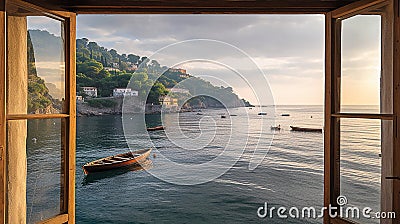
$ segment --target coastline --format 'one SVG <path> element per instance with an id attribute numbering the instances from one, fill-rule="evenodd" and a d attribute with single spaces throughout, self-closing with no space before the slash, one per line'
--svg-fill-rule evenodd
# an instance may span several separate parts
<path id="1" fill-rule="evenodd" d="M 114 102 L 114 105 L 110 107 L 95 107 L 91 106 L 86 102 L 82 102 L 78 101 L 76 105 L 77 109 L 77 116 L 81 117 L 113 115 L 121 115 L 123 111 L 123 107 L 125 104 L 124 111 L 131 114 L 152 114 L 171 113 L 180 113 L 195 112 L 199 112 L 203 109 L 221 109 L 224 107 L 212 106 L 206 106 L 204 105 L 200 107 L 184 107 L 182 110 L 175 106 L 163 108 L 162 105 L 153 105 L 149 104 L 143 105 L 143 101 L 140 101 L 138 97 L 103 97 L 101 98 L 94 98 L 91 100 L 106 100 Z M 247 105 L 243 107 L 255 107 L 252 105 Z M 237 106 L 230 108 L 239 108 Z"/>

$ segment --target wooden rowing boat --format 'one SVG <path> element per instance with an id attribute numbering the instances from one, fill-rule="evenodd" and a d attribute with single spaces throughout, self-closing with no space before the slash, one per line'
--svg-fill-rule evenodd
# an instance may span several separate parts
<path id="1" fill-rule="evenodd" d="M 321 132 L 322 134 L 322 129 L 314 128 L 304 128 L 300 127 L 290 126 L 292 131 L 307 132 Z"/>
<path id="2" fill-rule="evenodd" d="M 129 152 L 112 156 L 111 156 L 93 161 L 86 164 L 82 167 L 85 174 L 110 170 L 133 165 L 140 165 L 140 163 L 144 161 L 148 158 L 150 154 L 152 149 L 143 149 L 145 150 L 140 150 L 132 152 Z"/>
<path id="3" fill-rule="evenodd" d="M 152 131 L 163 130 L 166 128 L 163 126 L 157 126 L 155 127 L 147 128 L 147 131 Z"/>
<path id="4" fill-rule="evenodd" d="M 141 163 L 136 165 L 134 164 L 130 166 L 127 166 L 116 169 L 108 170 L 101 172 L 90 173 L 90 174 L 84 176 L 82 183 L 82 185 L 88 185 L 103 179 L 114 178 L 112 177 L 118 176 L 124 174 L 128 172 L 133 172 L 152 169 L 153 165 L 152 161 L 148 159 L 147 159 Z"/>

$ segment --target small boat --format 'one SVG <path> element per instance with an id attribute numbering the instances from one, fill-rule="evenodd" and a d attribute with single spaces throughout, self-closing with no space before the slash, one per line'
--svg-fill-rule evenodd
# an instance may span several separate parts
<path id="1" fill-rule="evenodd" d="M 85 174 L 93 173 L 96 172 L 100 172 L 124 167 L 134 165 L 140 165 L 140 163 L 144 161 L 148 158 L 150 154 L 152 149 L 143 149 L 145 150 L 140 150 L 133 152 L 129 152 L 108 157 L 100 159 L 87 163 L 82 167 Z"/>
<path id="2" fill-rule="evenodd" d="M 281 126 L 279 125 L 277 126 L 271 126 L 271 130 L 278 131 L 282 130 L 281 129 Z"/>
<path id="3" fill-rule="evenodd" d="M 232 116 L 237 116 L 239 115 L 233 114 L 229 115 Z"/>
<path id="4" fill-rule="evenodd" d="M 85 175 L 83 181 L 82 180 L 82 185 L 90 185 L 90 184 L 98 181 L 104 179 L 113 178 L 120 175 L 124 174 L 128 172 L 133 172 L 152 169 L 151 168 L 153 167 L 153 163 L 151 160 L 147 159 L 146 160 L 139 164 L 134 164 L 130 166 L 127 166 L 116 169 L 108 170 L 101 172 L 96 172 Z"/>
<path id="5" fill-rule="evenodd" d="M 221 115 L 221 118 L 226 118 L 226 116 L 225 115 Z"/>
<path id="6" fill-rule="evenodd" d="M 304 128 L 300 127 L 290 126 L 292 131 L 307 132 L 321 132 L 322 134 L 322 129 L 316 128 Z"/>
<path id="7" fill-rule="evenodd" d="M 258 115 L 267 115 L 267 113 L 265 112 L 262 112 L 258 113 Z"/>
<path id="8" fill-rule="evenodd" d="M 281 116 L 285 117 L 289 117 L 291 115 L 289 114 L 281 114 Z"/>
<path id="9" fill-rule="evenodd" d="M 166 128 L 163 126 L 157 126 L 155 127 L 147 128 L 147 131 L 154 131 L 163 130 Z"/>
<path id="10" fill-rule="evenodd" d="M 195 115 L 204 115 L 202 113 L 198 113 Z"/>

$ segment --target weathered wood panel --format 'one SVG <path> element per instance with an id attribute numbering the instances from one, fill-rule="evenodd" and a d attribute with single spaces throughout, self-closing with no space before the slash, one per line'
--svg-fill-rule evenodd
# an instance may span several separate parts
<path id="1" fill-rule="evenodd" d="M 169 14 L 174 13 L 324 13 L 348 4 L 356 1 L 354 0 L 261 0 L 213 0 L 176 0 L 178 1 L 164 0 L 143 1 L 135 0 L 116 0 L 112 1 L 102 0 L 60 1 L 28 0 L 28 2 L 34 3 L 46 8 L 54 10 L 68 10 L 82 14 L 83 13 L 165 13 Z"/>

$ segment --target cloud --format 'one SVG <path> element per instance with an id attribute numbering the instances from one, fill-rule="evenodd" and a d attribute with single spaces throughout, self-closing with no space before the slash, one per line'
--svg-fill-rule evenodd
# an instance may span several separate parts
<path id="1" fill-rule="evenodd" d="M 150 56 L 155 52 L 170 44 L 192 39 L 210 39 L 226 42 L 244 51 L 254 60 L 269 80 L 277 104 L 323 104 L 324 24 L 324 15 L 319 15 L 78 15 L 78 38 L 86 37 L 108 48 L 113 48 L 122 53 L 132 53 L 144 56 Z M 361 72 L 371 74 L 375 72 L 380 62 L 376 59 L 379 55 L 379 37 L 380 19 L 375 16 L 362 16 L 344 21 L 343 30 L 343 41 L 344 71 L 357 70 L 358 78 Z M 230 48 L 216 48 L 213 52 L 212 44 L 207 47 L 193 44 L 184 48 L 157 54 L 157 60 L 163 65 L 169 65 L 174 62 L 191 58 L 211 58 L 216 61 L 222 62 L 239 69 L 241 73 L 245 74 L 247 79 L 259 89 L 264 89 L 265 85 L 257 82 L 259 72 L 238 54 L 233 54 Z M 248 97 L 254 100 L 248 88 L 244 88 L 241 80 L 228 69 L 218 66 L 202 63 L 188 63 L 181 65 L 194 75 L 212 75 L 229 83 L 239 95 Z"/>

